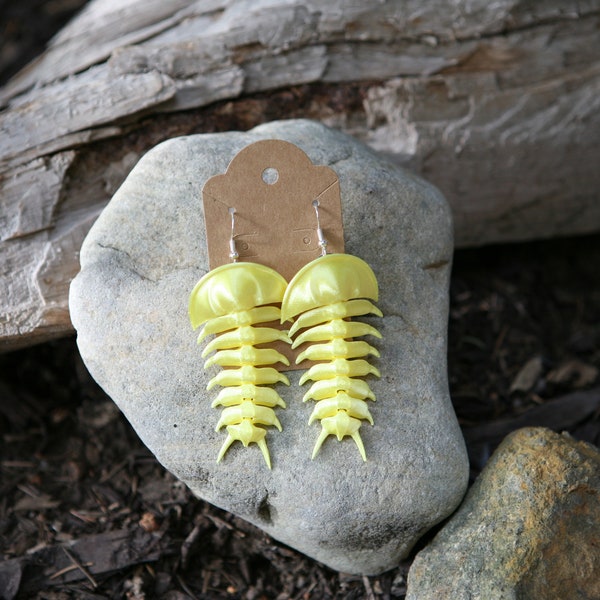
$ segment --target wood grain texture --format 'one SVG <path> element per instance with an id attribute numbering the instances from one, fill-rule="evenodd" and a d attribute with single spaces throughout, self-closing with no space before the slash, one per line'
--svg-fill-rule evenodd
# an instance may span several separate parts
<path id="1" fill-rule="evenodd" d="M 0 345 L 12 348 L 72 332 L 67 307 L 68 283 L 78 269 L 78 248 L 92 222 L 139 157 L 155 143 L 175 135 L 251 127 L 266 120 L 307 116 L 353 134 L 401 165 L 408 166 L 438 185 L 453 206 L 459 247 L 599 231 L 600 145 L 600 1 L 466 0 L 454 3 L 414 0 L 379 3 L 329 2 L 204 0 L 200 1 L 95 0 L 54 38 L 46 52 L 0 90 L 0 339 Z"/>

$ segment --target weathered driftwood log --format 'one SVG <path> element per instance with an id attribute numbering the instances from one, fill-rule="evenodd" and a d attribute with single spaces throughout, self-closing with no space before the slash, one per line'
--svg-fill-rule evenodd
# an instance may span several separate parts
<path id="1" fill-rule="evenodd" d="M 0 91 L 0 293 L 0 345 L 15 347 L 71 332 L 67 304 L 67 286 L 78 269 L 77 250 L 90 225 L 140 155 L 162 139 L 191 132 L 246 128 L 265 120 L 306 115 L 356 135 L 398 163 L 407 165 L 438 185 L 453 204 L 458 246 L 590 232 L 600 229 L 599 164 L 600 103 L 599 0 L 551 0 L 542 3 L 519 0 L 452 2 L 413 0 L 382 3 L 295 1 L 173 0 L 95 0 L 55 38 L 46 52 Z"/>

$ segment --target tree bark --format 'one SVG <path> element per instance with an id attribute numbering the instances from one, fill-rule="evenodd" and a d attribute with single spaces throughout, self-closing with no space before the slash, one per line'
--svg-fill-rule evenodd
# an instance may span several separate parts
<path id="1" fill-rule="evenodd" d="M 600 77 L 599 35 L 600 0 L 535 2 L 523 0 L 445 2 L 414 0 L 380 3 L 333 2 L 190 0 L 95 0 L 54 39 L 45 53 L 0 90 L 0 262 L 0 344 L 12 348 L 72 332 L 67 307 L 68 284 L 78 269 L 78 250 L 89 227 L 139 157 L 159 141 L 176 135 L 250 127 L 266 120 L 304 116 L 317 119 L 359 137 L 396 163 L 411 168 L 439 186 L 453 206 L 458 247 L 600 231 L 599 187 Z"/>

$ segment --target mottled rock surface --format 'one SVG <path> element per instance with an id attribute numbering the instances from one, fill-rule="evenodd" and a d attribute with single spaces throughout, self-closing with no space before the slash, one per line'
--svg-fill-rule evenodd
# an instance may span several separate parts
<path id="1" fill-rule="evenodd" d="M 427 547 L 418 554 L 409 572 L 407 600 L 507 600 L 511 599 L 534 600 L 597 600 L 600 595 L 600 452 L 594 446 L 542 428 L 525 428 L 508 436 L 494 454 L 457 512 Z"/>
<path id="2" fill-rule="evenodd" d="M 208 134 L 174 139 L 157 146 L 140 161 L 93 227 L 81 250 L 81 272 L 71 286 L 70 306 L 80 351 L 92 375 L 116 402 L 159 461 L 201 497 L 260 526 L 271 535 L 338 570 L 373 575 L 395 566 L 425 531 L 454 511 L 466 490 L 468 467 L 464 443 L 449 399 L 446 368 L 446 335 L 449 279 L 452 250 L 452 227 L 448 206 L 438 191 L 424 181 L 387 163 L 354 139 L 309 121 L 283 121 L 260 126 L 247 133 Z M 251 142 L 270 138 L 287 140 L 302 148 L 316 165 L 332 165 L 340 179 L 347 252 L 367 260 L 379 279 L 382 319 L 371 320 L 384 336 L 374 342 L 382 356 L 376 363 L 383 377 L 369 382 L 378 399 L 370 408 L 376 425 L 360 428 L 369 461 L 363 463 L 352 440 L 327 440 L 314 462 L 310 458 L 320 425 L 306 425 L 312 406 L 300 402 L 306 387 L 297 386 L 302 371 L 288 372 L 292 386 L 279 389 L 289 408 L 276 411 L 283 426 L 283 434 L 270 427 L 267 438 L 274 467 L 269 472 L 256 445 L 246 449 L 236 442 L 219 465 L 214 460 L 226 434 L 213 432 L 220 413 L 209 406 L 216 393 L 204 391 L 213 371 L 205 372 L 187 314 L 188 294 L 208 267 L 201 194 L 206 179 L 223 172 L 236 153 Z"/>

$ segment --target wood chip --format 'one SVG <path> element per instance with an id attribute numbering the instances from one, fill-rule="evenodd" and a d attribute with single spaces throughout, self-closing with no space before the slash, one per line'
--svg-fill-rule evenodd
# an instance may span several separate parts
<path id="1" fill-rule="evenodd" d="M 93 586 L 97 585 L 96 576 L 148 561 L 157 560 L 164 550 L 165 543 L 155 534 L 148 533 L 137 527 L 82 537 L 65 545 L 47 546 L 30 555 L 0 562 L 0 582 L 13 580 L 30 565 L 36 566 L 27 570 L 27 581 L 21 581 L 18 591 L 21 595 L 46 589 L 53 585 L 87 579 Z"/>
<path id="2" fill-rule="evenodd" d="M 598 377 L 599 370 L 595 367 L 576 359 L 572 359 L 561 364 L 547 375 L 547 379 L 549 383 L 563 384 L 572 383 L 573 387 L 580 388 L 585 387 L 594 383 Z"/>
<path id="3" fill-rule="evenodd" d="M 485 462 L 493 450 L 502 440 L 506 435 L 520 428 L 542 426 L 558 431 L 562 431 L 573 427 L 600 409 L 600 386 L 589 390 L 574 392 L 546 402 L 528 410 L 517 417 L 499 419 L 494 421 L 473 427 L 462 429 L 464 434 L 472 461 L 480 462 L 479 458 Z"/>
<path id="4" fill-rule="evenodd" d="M 516 376 L 511 385 L 509 391 L 510 393 L 519 392 L 528 392 L 533 388 L 541 375 L 543 370 L 543 362 L 541 356 L 535 356 L 525 363 Z"/>

